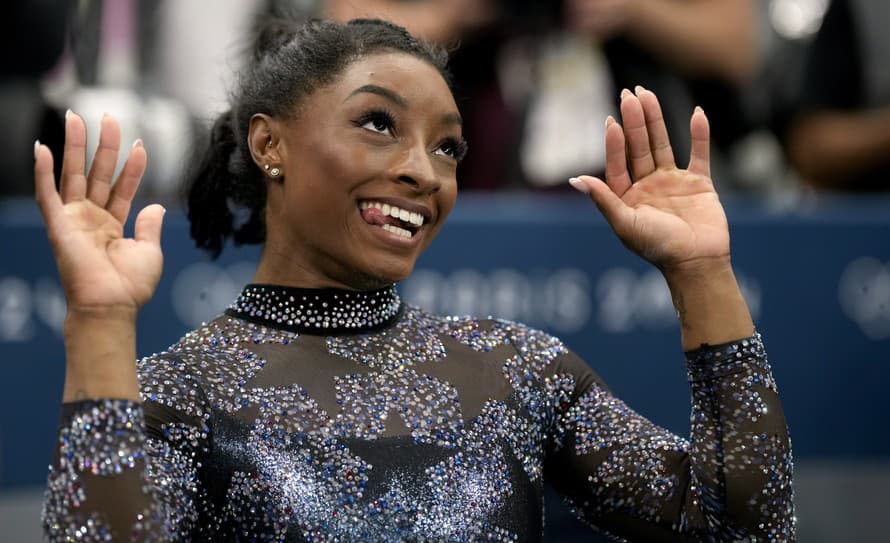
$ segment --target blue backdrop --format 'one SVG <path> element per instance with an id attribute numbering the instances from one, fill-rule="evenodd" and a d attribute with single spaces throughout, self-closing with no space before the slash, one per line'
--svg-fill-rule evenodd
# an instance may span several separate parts
<path id="1" fill-rule="evenodd" d="M 683 435 L 688 432 L 689 391 L 686 385 L 678 328 L 666 286 L 657 271 L 625 250 L 588 200 L 579 196 L 462 196 L 451 219 L 401 290 L 406 299 L 439 313 L 495 315 L 536 325 L 560 336 L 590 364 L 624 400 L 655 421 Z M 793 211 L 776 212 L 754 204 L 735 203 L 729 206 L 735 268 L 758 326 L 764 337 L 790 423 L 796 458 L 890 459 L 888 384 L 890 380 L 890 198 L 819 201 Z M 0 414 L 0 489 L 43 484 L 53 444 L 64 370 L 61 328 L 65 306 L 42 224 L 32 201 L 3 204 L 0 215 L 0 362 L 3 366 Z M 139 317 L 138 352 L 142 356 L 165 348 L 186 331 L 220 312 L 251 277 L 259 252 L 257 248 L 227 249 L 220 260 L 212 263 L 192 247 L 183 215 L 170 212 L 164 230 L 165 269 L 158 291 Z"/>

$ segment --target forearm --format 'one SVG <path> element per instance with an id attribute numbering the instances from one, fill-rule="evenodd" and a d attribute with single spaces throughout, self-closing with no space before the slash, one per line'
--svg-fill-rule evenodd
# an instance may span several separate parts
<path id="1" fill-rule="evenodd" d="M 723 259 L 690 265 L 668 271 L 665 275 L 680 323 L 683 351 L 689 351 L 705 344 L 714 345 L 750 336 L 754 333 L 754 325 L 746 303 L 742 295 L 728 257 Z"/>
<path id="2" fill-rule="evenodd" d="M 692 390 L 693 403 L 691 435 L 692 443 L 689 454 L 693 487 L 686 506 L 701 510 L 707 522 L 707 532 L 719 536 L 718 540 L 765 540 L 786 541 L 794 539 L 794 516 L 792 494 L 792 465 L 791 448 L 784 415 L 765 350 L 758 335 L 728 343 L 695 350 L 687 353 L 687 364 Z"/>
<path id="3" fill-rule="evenodd" d="M 789 154 L 793 163 L 802 176 L 816 185 L 828 188 L 843 188 L 845 180 L 873 167 L 890 163 L 890 107 L 877 110 L 854 112 L 828 111 L 812 113 L 798 120 L 793 126 L 789 135 Z"/>
<path id="4" fill-rule="evenodd" d="M 65 322 L 66 372 L 63 396 L 64 402 L 103 398 L 141 401 L 135 363 L 135 314 L 90 314 L 69 312 Z"/>
<path id="5" fill-rule="evenodd" d="M 734 82 L 741 82 L 750 77 L 756 67 L 757 60 L 755 6 L 750 0 L 639 0 L 634 2 L 626 32 L 629 37 L 665 62 L 690 75 L 715 76 Z"/>

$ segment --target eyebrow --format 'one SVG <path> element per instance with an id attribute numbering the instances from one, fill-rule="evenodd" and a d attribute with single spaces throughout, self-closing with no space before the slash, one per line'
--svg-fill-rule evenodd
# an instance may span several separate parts
<path id="1" fill-rule="evenodd" d="M 380 96 L 389 100 L 402 108 L 408 108 L 408 102 L 405 98 L 394 92 L 386 88 L 377 85 L 367 84 L 369 85 L 364 85 L 353 91 L 347 98 L 347 100 L 360 93 L 368 93 Z"/>
<path id="2" fill-rule="evenodd" d="M 353 91 L 344 101 L 348 100 L 357 94 L 368 93 L 380 96 L 392 102 L 401 108 L 407 109 L 409 105 L 408 100 L 387 88 L 372 84 L 368 84 L 360 87 Z M 446 114 L 442 116 L 442 122 L 446 124 L 455 124 L 459 126 L 463 124 L 461 116 L 455 113 L 453 114 Z"/>
<path id="3" fill-rule="evenodd" d="M 463 126 L 463 122 L 461 116 L 457 114 L 447 114 L 442 116 L 442 122 L 448 124 L 455 124 L 459 126 Z"/>

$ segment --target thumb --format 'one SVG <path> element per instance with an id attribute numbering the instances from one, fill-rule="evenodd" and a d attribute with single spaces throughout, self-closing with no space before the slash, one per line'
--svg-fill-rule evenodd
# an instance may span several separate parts
<path id="1" fill-rule="evenodd" d="M 622 224 L 632 219 L 633 212 L 609 186 L 597 177 L 589 176 L 580 176 L 576 178 L 579 182 L 572 182 L 572 185 L 579 190 L 588 193 L 591 198 L 604 217 L 617 232 L 621 229 Z"/>
<path id="2" fill-rule="evenodd" d="M 158 204 L 153 204 L 146 207 L 140 211 L 136 218 L 135 225 L 135 239 L 138 241 L 146 241 L 155 245 L 160 245 L 163 218 L 166 212 L 165 208 Z"/>

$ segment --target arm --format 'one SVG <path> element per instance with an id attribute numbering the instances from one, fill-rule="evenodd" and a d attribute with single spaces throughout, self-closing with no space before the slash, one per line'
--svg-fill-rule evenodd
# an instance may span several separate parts
<path id="1" fill-rule="evenodd" d="M 50 470 L 42 517 L 46 541 L 104 540 L 99 537 L 106 533 L 114 541 L 185 541 L 195 528 L 199 509 L 198 467 L 206 451 L 207 424 L 203 420 L 152 404 L 145 405 L 127 400 L 102 399 L 63 403 L 57 446 Z"/>
<path id="2" fill-rule="evenodd" d="M 96 157 L 88 175 L 85 166 L 86 129 L 82 120 L 70 111 L 66 118 L 66 138 L 60 190 L 56 191 L 51 151 L 35 143 L 35 181 L 37 200 L 44 218 L 68 304 L 65 326 L 66 372 L 58 446 L 49 477 L 44 512 L 44 530 L 48 541 L 64 541 L 106 537 L 112 540 L 170 540 L 183 534 L 182 520 L 193 514 L 194 463 L 204 430 L 198 420 L 177 417 L 171 412 L 148 423 L 140 399 L 135 360 L 135 322 L 138 309 L 149 299 L 159 279 L 162 263 L 160 240 L 163 207 L 149 206 L 136 217 L 135 238 L 123 238 L 123 227 L 146 163 L 145 151 L 137 140 L 116 184 L 111 183 L 119 149 L 120 129 L 112 117 L 104 117 Z"/>
<path id="3" fill-rule="evenodd" d="M 839 189 L 852 188 L 862 174 L 890 166 L 890 105 L 866 108 L 863 100 L 865 96 L 861 45 L 858 41 L 855 23 L 849 2 L 835 1 L 828 8 L 819 31 L 809 49 L 797 106 L 798 110 L 786 134 L 786 147 L 790 161 L 805 180 L 820 188 Z"/>
<path id="4" fill-rule="evenodd" d="M 756 30 L 756 6 L 752 0 L 569 0 L 567 4 L 570 24 L 573 29 L 599 39 L 606 39 L 615 35 L 625 36 L 658 57 L 663 61 L 688 75 L 699 76 L 716 76 L 731 82 L 744 82 L 753 74 L 757 64 Z"/>
<path id="5" fill-rule="evenodd" d="M 748 537 L 793 537 L 790 449 L 781 408 L 764 352 L 740 292 L 730 262 L 728 223 L 710 178 L 708 121 L 698 107 L 691 120 L 691 154 L 688 170 L 677 169 L 658 101 L 653 93 L 639 87 L 636 94 L 622 91 L 621 110 L 624 127 L 610 117 L 606 125 L 606 183 L 586 175 L 571 181 L 577 189 L 587 192 L 625 245 L 661 270 L 670 288 L 678 314 L 693 393 L 692 442 L 687 446 L 631 411 L 596 383 L 582 392 L 565 418 L 566 442 L 576 444 L 563 460 L 585 476 L 589 486 L 577 496 L 592 492 L 597 498 L 586 501 L 616 506 L 591 512 L 602 524 L 618 526 L 623 532 L 654 535 L 664 528 L 683 533 L 733 539 Z M 633 459 L 644 469 L 622 469 L 628 480 L 601 478 L 605 465 L 634 466 Z M 624 507 L 646 500 L 645 507 Z M 602 492 L 612 501 L 603 502 Z"/>
<path id="6" fill-rule="evenodd" d="M 792 124 L 788 137 L 789 157 L 796 168 L 806 180 L 818 187 L 843 190 L 850 179 L 873 168 L 890 165 L 890 106 L 875 110 L 846 111 L 840 110 L 816 110 L 803 114 Z"/>
<path id="7" fill-rule="evenodd" d="M 577 389 L 570 406 L 558 416 L 556 448 L 546 462 L 547 476 L 585 522 L 631 541 L 763 540 L 786 541 L 794 539 L 793 508 L 791 482 L 791 450 L 781 406 L 759 336 L 687 353 L 687 368 L 692 391 L 692 428 L 689 442 L 652 423 L 621 402 L 580 360 L 563 360 L 561 369 L 576 376 Z"/>

